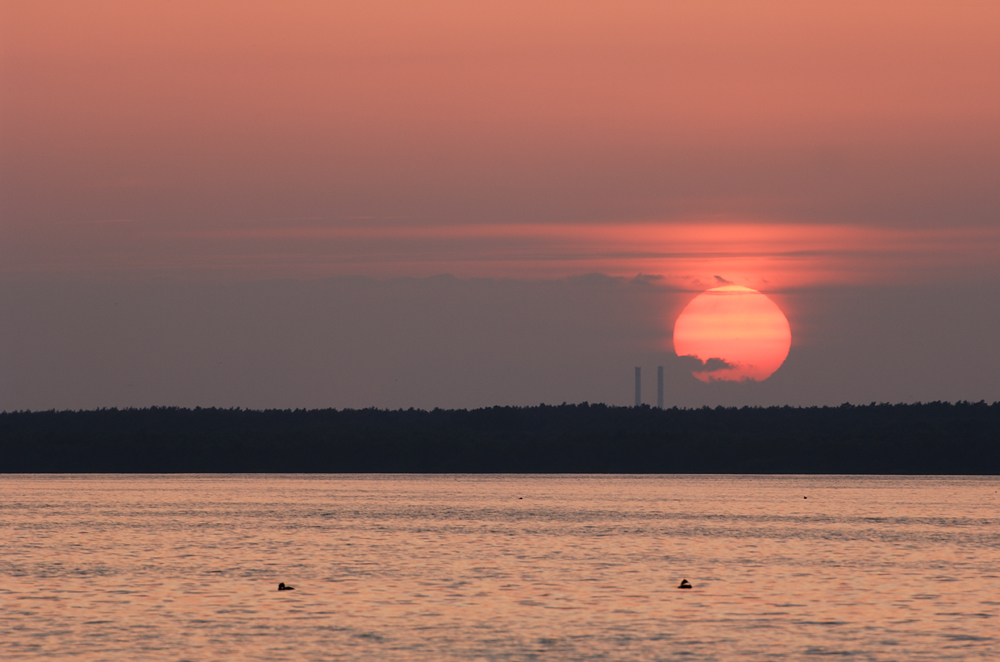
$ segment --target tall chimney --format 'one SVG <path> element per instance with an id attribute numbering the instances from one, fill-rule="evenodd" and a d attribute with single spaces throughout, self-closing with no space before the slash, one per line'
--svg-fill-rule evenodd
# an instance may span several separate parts
<path id="1" fill-rule="evenodd" d="M 641 398 L 641 367 L 635 367 L 635 407 L 639 407 L 642 403 Z"/>
<path id="2" fill-rule="evenodd" d="M 657 409 L 663 409 L 664 405 L 664 377 L 663 366 L 658 366 L 657 371 Z"/>

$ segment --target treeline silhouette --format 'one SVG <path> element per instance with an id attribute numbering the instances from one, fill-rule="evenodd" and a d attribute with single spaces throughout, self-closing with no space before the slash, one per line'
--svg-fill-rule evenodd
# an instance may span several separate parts
<path id="1" fill-rule="evenodd" d="M 0 472 L 346 472 L 697 473 L 981 474 L 1000 474 L 1000 403 L 938 403 L 823 407 L 665 409 L 618 407 L 594 404 L 524 407 L 496 407 L 471 410 L 269 410 L 160 408 L 0 413 Z"/>

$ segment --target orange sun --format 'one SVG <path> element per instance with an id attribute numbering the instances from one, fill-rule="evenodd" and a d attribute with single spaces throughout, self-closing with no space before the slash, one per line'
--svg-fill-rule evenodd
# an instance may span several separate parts
<path id="1" fill-rule="evenodd" d="M 692 362 L 692 374 L 701 381 L 763 381 L 782 365 L 790 349 L 791 334 L 788 320 L 778 306 L 764 294 L 747 287 L 728 285 L 708 290 L 698 295 L 687 305 L 675 322 L 673 338 L 675 352 L 680 357 L 689 357 Z"/>

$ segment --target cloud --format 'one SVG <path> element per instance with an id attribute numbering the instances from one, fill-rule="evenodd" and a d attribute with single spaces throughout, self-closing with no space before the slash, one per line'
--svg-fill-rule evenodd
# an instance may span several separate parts
<path id="1" fill-rule="evenodd" d="M 662 275 L 639 273 L 635 277 L 631 282 L 637 285 L 654 285 L 663 280 L 664 278 Z"/>
<path id="2" fill-rule="evenodd" d="M 713 357 L 703 361 L 699 357 L 692 355 L 687 355 L 678 357 L 685 369 L 692 371 L 690 372 L 708 373 L 737 368 L 736 364 L 730 363 L 721 358 Z"/>
<path id="3" fill-rule="evenodd" d="M 462 278 L 505 278 L 547 280 L 597 273 L 650 285 L 657 274 L 656 287 L 696 291 L 729 283 L 770 290 L 832 285 L 970 281 L 1000 275 L 1000 228 L 913 229 L 741 221 L 690 220 L 685 222 L 427 225 L 382 222 L 251 224 L 235 227 L 167 227 L 149 222 L 104 221 L 96 225 L 64 225 L 58 234 L 42 224 L 19 236 L 16 232 L 0 248 L 0 273 L 51 271 L 143 272 L 147 275 L 216 275 L 249 280 L 279 277 L 308 278 L 357 275 L 385 278 L 450 273 Z M 130 227 L 111 244 L 96 228 Z"/>
<path id="4" fill-rule="evenodd" d="M 577 276 L 571 276 L 566 279 L 570 283 L 578 285 L 607 287 L 620 285 L 624 280 L 623 278 L 610 276 L 602 273 L 589 273 Z"/>

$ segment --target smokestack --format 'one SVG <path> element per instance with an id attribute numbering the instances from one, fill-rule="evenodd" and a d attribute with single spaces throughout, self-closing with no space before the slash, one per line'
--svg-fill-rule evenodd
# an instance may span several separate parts
<path id="1" fill-rule="evenodd" d="M 641 367 L 635 367 L 635 407 L 639 407 L 641 404 Z"/>
<path id="2" fill-rule="evenodd" d="M 663 409 L 664 405 L 664 377 L 663 366 L 658 366 L 657 371 L 657 409 Z"/>

